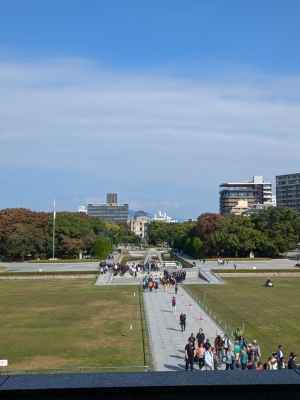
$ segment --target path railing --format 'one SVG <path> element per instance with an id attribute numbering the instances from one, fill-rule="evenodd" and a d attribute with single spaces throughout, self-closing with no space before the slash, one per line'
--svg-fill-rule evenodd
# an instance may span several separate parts
<path id="1" fill-rule="evenodd" d="M 194 266 L 192 262 L 189 262 L 182 257 L 178 255 L 175 253 L 171 253 L 171 257 L 175 259 L 181 263 L 183 267 L 189 268 L 193 268 Z"/>
<path id="2" fill-rule="evenodd" d="M 235 338 L 234 333 L 235 331 L 225 322 L 206 305 L 203 300 L 202 300 L 197 296 L 183 283 L 181 283 L 181 285 L 184 289 L 195 302 L 204 310 L 205 314 L 213 320 L 220 329 L 220 331 L 222 331 L 228 335 L 228 336 L 232 341 L 234 344 Z M 264 361 L 260 356 L 260 362 L 264 364 Z"/>
<path id="3" fill-rule="evenodd" d="M 234 330 L 226 323 L 205 304 L 204 301 L 199 298 L 183 283 L 180 284 L 189 295 L 204 311 L 210 318 L 214 320 L 214 321 L 222 331 L 228 335 L 232 340 L 235 340 L 234 335 Z"/>

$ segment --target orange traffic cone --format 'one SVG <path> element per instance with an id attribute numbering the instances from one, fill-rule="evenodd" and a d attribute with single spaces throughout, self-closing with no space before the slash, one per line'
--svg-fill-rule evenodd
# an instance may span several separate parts
<path id="1" fill-rule="evenodd" d="M 192 306 L 192 303 L 190 298 L 190 301 L 189 306 Z"/>
<path id="2" fill-rule="evenodd" d="M 201 311 L 199 320 L 201 321 L 205 320 L 204 319 Z"/>

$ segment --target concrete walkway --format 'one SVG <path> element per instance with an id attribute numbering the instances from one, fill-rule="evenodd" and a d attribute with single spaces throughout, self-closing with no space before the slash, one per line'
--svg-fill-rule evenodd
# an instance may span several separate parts
<path id="1" fill-rule="evenodd" d="M 148 320 L 148 325 L 150 333 L 155 364 L 157 371 L 170 371 L 185 370 L 184 348 L 192 331 L 196 337 L 200 327 L 202 328 L 206 339 L 209 338 L 212 346 L 214 345 L 214 341 L 218 328 L 214 321 L 209 318 L 199 306 L 195 304 L 181 287 L 176 296 L 177 302 L 177 312 L 173 315 L 171 300 L 175 292 L 174 288 L 169 288 L 168 293 L 163 291 L 160 284 L 159 292 L 145 292 L 144 295 L 145 306 Z M 186 331 L 182 333 L 179 323 L 179 317 L 182 310 L 186 315 Z M 202 312 L 205 321 L 200 321 L 200 312 Z M 195 370 L 199 370 L 198 363 L 195 363 Z M 223 332 L 219 330 L 218 334 L 223 335 Z M 192 306 L 189 305 L 191 300 Z M 224 364 L 221 369 L 225 368 Z"/>

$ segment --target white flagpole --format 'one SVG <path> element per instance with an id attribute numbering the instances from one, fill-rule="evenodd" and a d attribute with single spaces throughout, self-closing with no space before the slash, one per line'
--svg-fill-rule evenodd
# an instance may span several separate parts
<path id="1" fill-rule="evenodd" d="M 54 201 L 53 218 L 53 257 L 52 257 L 54 260 L 55 256 L 55 226 L 56 214 L 56 210 L 55 199 L 54 197 Z"/>

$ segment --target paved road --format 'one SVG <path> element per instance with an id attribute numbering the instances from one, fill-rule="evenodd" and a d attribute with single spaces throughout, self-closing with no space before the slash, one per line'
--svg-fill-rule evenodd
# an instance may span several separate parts
<path id="1" fill-rule="evenodd" d="M 94 270 L 99 272 L 99 262 L 77 263 L 30 263 L 26 262 L 22 263 L 23 262 L 15 263 L 16 262 L 6 263 L 0 262 L 0 266 L 4 266 L 7 268 L 6 271 L 11 272 L 35 272 L 41 269 L 46 272 L 65 271 L 83 271 L 87 270 L 90 271 L 94 271 Z"/>
<path id="2" fill-rule="evenodd" d="M 155 364 L 157 371 L 176 371 L 185 369 L 184 350 L 188 338 L 192 332 L 196 335 L 201 327 L 205 334 L 206 338 L 210 338 L 212 346 L 216 335 L 217 326 L 203 311 L 199 306 L 192 301 L 192 306 L 189 306 L 191 299 L 184 290 L 180 289 L 177 295 L 177 311 L 175 315 L 172 312 L 171 300 L 174 294 L 174 289 L 170 287 L 167 294 L 160 288 L 158 292 L 144 292 L 145 306 L 148 318 L 148 324 L 151 338 Z M 187 316 L 186 332 L 182 332 L 179 323 L 179 317 L 182 310 Z M 202 312 L 205 321 L 200 321 L 200 312 Z M 194 369 L 199 370 L 198 362 Z M 219 330 L 218 334 L 223 335 L 223 332 Z"/>

